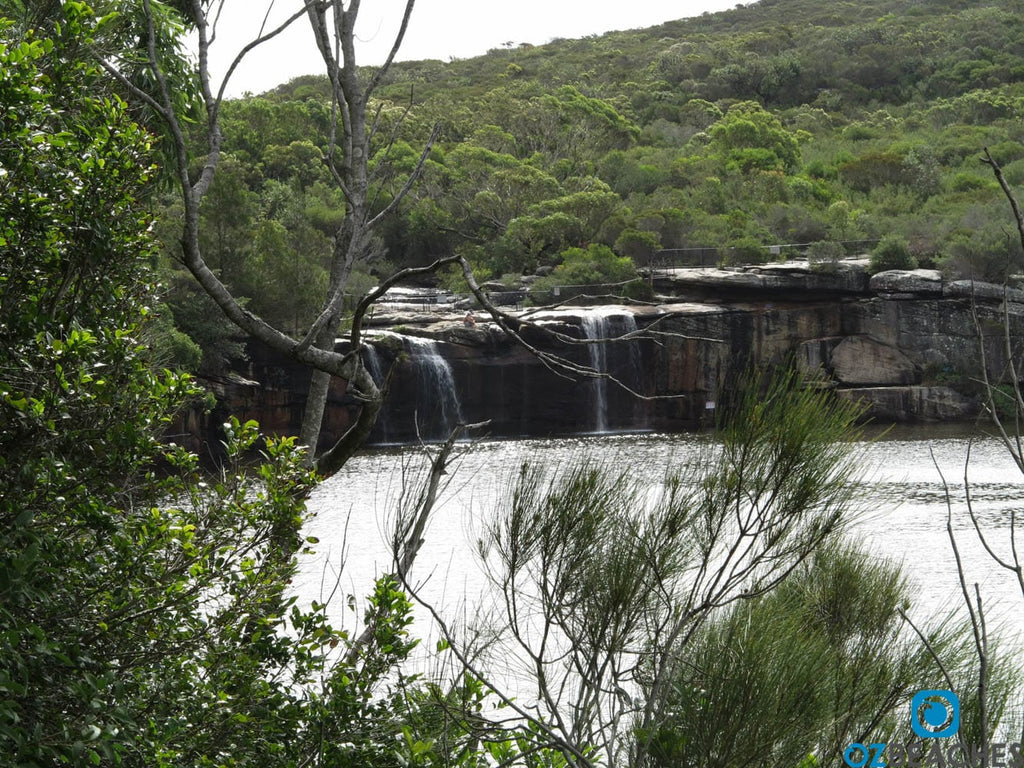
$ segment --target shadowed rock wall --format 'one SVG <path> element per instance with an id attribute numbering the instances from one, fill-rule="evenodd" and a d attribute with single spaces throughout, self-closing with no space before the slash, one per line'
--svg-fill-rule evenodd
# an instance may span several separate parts
<path id="1" fill-rule="evenodd" d="M 655 277 L 655 287 L 662 299 L 656 306 L 575 308 L 543 311 L 530 317 L 541 327 L 524 331 L 528 341 L 539 349 L 562 355 L 579 366 L 594 365 L 649 400 L 640 400 L 610 380 L 603 385 L 549 367 L 490 323 L 466 329 L 456 316 L 421 316 L 413 328 L 405 317 L 403 333 L 433 340 L 429 345 L 392 334 L 374 336 L 373 366 L 381 379 L 392 368 L 389 396 L 373 439 L 377 442 L 404 442 L 441 437 L 455 412 L 466 422 L 488 421 L 493 436 L 536 436 L 634 430 L 686 430 L 709 420 L 720 392 L 753 366 L 800 365 L 813 372 L 839 396 L 864 401 L 875 420 L 908 422 L 962 419 L 978 413 L 979 331 L 983 334 L 990 378 L 1007 380 L 1007 348 L 1002 320 L 1009 318 L 1012 350 L 1024 336 L 1024 294 L 996 287 L 944 282 L 937 272 L 919 270 L 867 276 L 860 261 L 823 273 L 798 264 L 739 270 L 678 270 Z M 259 420 L 269 432 L 297 434 L 308 371 L 254 346 L 241 380 L 224 383 L 219 392 L 224 411 Z M 339 381 L 332 391 L 325 440 L 331 440 L 348 426 L 355 405 Z M 427 348 L 444 360 L 457 394 L 457 405 L 422 372 Z M 599 355 L 585 341 L 597 326 L 614 339 L 635 328 L 647 332 L 645 338 L 601 343 Z M 555 342 L 546 331 L 555 331 L 578 342 L 569 344 Z"/>

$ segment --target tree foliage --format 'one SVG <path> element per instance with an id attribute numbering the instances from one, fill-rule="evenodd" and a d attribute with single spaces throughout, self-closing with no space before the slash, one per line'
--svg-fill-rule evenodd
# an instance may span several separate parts
<path id="1" fill-rule="evenodd" d="M 872 252 L 870 263 L 870 269 L 872 273 L 888 270 L 904 270 L 916 268 L 917 264 L 910 252 L 908 242 L 899 236 L 888 236 L 881 241 Z"/>
<path id="2" fill-rule="evenodd" d="M 159 439 L 179 409 L 199 394 L 189 377 L 156 368 L 143 340 L 155 295 L 148 264 L 154 247 L 142 198 L 153 177 L 149 136 L 131 120 L 125 104 L 93 87 L 101 75 L 69 53 L 86 32 L 83 7 L 65 2 L 66 18 L 54 38 L 0 31 L 0 91 L 5 107 L 0 143 L 0 548 L 0 763 L 19 766 L 92 765 L 156 766 L 407 765 L 427 754 L 444 761 L 465 750 L 471 729 L 452 716 L 439 724 L 435 699 L 447 691 L 421 687 L 415 676 L 394 675 L 416 643 L 409 635 L 410 604 L 393 580 L 381 579 L 368 602 L 373 635 L 364 640 L 329 625 L 322 604 L 300 608 L 290 588 L 299 558 L 311 543 L 303 539 L 304 501 L 313 479 L 293 438 L 262 441 L 254 423 L 226 425 L 226 463 L 214 476 L 200 469 L 198 457 Z"/>
<path id="3" fill-rule="evenodd" d="M 784 375 L 761 390 L 756 380 L 728 407 L 716 441 L 691 465 L 671 470 L 659 488 L 640 488 L 632 474 L 582 462 L 558 475 L 527 463 L 521 467 L 481 543 L 481 554 L 500 597 L 502 653 L 516 653 L 532 672 L 529 678 L 548 738 L 583 764 L 643 765 L 651 754 L 655 727 L 675 711 L 676 679 L 695 658 L 693 647 L 703 627 L 717 612 L 769 593 L 844 528 L 852 499 L 847 484 L 856 472 L 848 444 L 837 439 L 848 434 L 857 411 Z"/>

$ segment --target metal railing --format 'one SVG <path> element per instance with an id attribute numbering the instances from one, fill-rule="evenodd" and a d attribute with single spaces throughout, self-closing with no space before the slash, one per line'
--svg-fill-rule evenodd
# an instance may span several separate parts
<path id="1" fill-rule="evenodd" d="M 641 278 L 652 286 L 657 278 L 667 276 L 671 270 L 728 266 L 751 266 L 770 263 L 782 259 L 802 259 L 807 257 L 807 250 L 815 243 L 785 243 L 758 247 L 764 252 L 757 258 L 748 257 L 752 248 L 718 247 L 696 247 L 661 249 L 647 263 L 637 269 Z M 542 289 L 530 287 L 485 290 L 486 295 L 496 306 L 511 307 L 521 311 L 528 304 L 536 306 L 569 303 L 575 298 L 621 295 L 623 286 L 632 281 L 601 284 L 548 286 Z M 375 306 L 378 312 L 393 308 L 414 308 L 419 311 L 452 313 L 478 308 L 474 295 L 467 292 L 455 293 L 435 288 L 423 288 L 390 297 L 386 296 Z M 877 239 L 829 241 L 842 246 L 845 253 L 863 252 L 878 243 Z"/>

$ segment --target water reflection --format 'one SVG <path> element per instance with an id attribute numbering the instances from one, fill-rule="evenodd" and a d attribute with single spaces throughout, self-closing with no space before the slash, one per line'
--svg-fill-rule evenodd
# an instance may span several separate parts
<path id="1" fill-rule="evenodd" d="M 1024 628 L 1024 600 L 1013 576 L 996 568 L 976 538 L 965 500 L 965 461 L 971 449 L 966 474 L 976 516 L 1000 555 L 1009 557 L 1010 512 L 1024 509 L 1024 478 L 997 439 L 941 426 L 935 429 L 891 430 L 854 445 L 864 476 L 856 487 L 858 507 L 863 510 L 852 524 L 850 535 L 861 542 L 874 558 L 901 561 L 919 590 L 918 618 L 926 617 L 960 604 L 960 588 L 945 524 L 950 514 L 970 583 L 980 583 L 992 624 L 1008 620 L 1016 630 Z M 627 470 L 656 490 L 669 467 L 683 465 L 707 445 L 707 436 L 643 434 L 480 442 L 464 453 L 449 473 L 443 501 L 428 529 L 415 571 L 427 599 L 446 608 L 449 615 L 468 615 L 481 598 L 485 578 L 476 555 L 476 542 L 485 523 L 503 499 L 511 477 L 524 460 L 555 468 L 585 456 L 615 471 Z M 305 599 L 322 599 L 337 576 L 342 594 L 365 595 L 375 575 L 391 570 L 388 527 L 401 494 L 414 486 L 425 464 L 422 449 L 410 447 L 371 451 L 350 462 L 341 473 L 319 486 L 309 505 L 315 516 L 309 524 L 309 534 L 320 538 L 319 553 L 305 564 L 297 586 Z M 335 620 L 350 625 L 359 618 L 347 612 L 341 599 L 335 606 Z"/>

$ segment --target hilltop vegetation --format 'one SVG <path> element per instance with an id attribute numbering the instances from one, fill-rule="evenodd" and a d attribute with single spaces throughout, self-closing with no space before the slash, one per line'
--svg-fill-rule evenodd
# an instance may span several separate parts
<path id="1" fill-rule="evenodd" d="M 169 264 L 178 209 L 165 199 L 159 222 L 150 215 L 164 163 L 185 157 L 174 111 L 189 107 L 188 74 L 176 49 L 189 25 L 173 4 L 126 4 L 100 17 L 82 2 L 13 3 L 0 20 L 0 393 L 0 766 L 404 767 L 746 765 L 811 768 L 833 762 L 850 740 L 905 739 L 905 711 L 913 690 L 946 685 L 963 693 L 962 743 L 988 745 L 1019 689 L 1012 655 L 996 655 L 984 623 L 971 634 L 951 622 L 909 625 L 911 595 L 899 571 L 841 543 L 857 493 L 856 407 L 795 376 L 747 381 L 722 410 L 716 445 L 665 473 L 660 493 L 626 466 L 617 476 L 600 465 L 515 467 L 477 543 L 504 606 L 465 621 L 466 634 L 442 628 L 429 670 L 419 663 L 407 578 L 446 473 L 457 433 L 426 464 L 425 478 L 395 472 L 394 575 L 377 579 L 361 610 L 340 574 L 319 579 L 326 600 L 357 614 L 355 627 L 333 626 L 324 602 L 297 597 L 300 564 L 319 540 L 304 531 L 307 498 L 319 479 L 296 438 L 260 439 L 256 423 L 228 420 L 220 471 L 202 471 L 199 456 L 167 442 L 173 417 L 202 394 L 190 375 L 163 368 L 167 352 L 230 356 L 232 343 L 186 281 L 171 273 L 171 306 L 192 340 L 159 325 L 154 265 Z M 627 278 L 636 242 L 653 249 L 657 219 L 701 226 L 723 212 L 671 204 L 671 195 L 701 194 L 708 172 L 718 173 L 718 205 L 731 216 L 758 201 L 759 190 L 820 182 L 823 195 L 851 189 L 848 160 L 832 176 L 808 176 L 807 139 L 786 116 L 751 100 L 685 101 L 708 122 L 681 144 L 651 142 L 635 112 L 579 86 L 527 84 L 513 99 L 491 89 L 481 95 L 467 124 L 453 112 L 420 185 L 380 240 L 378 257 L 404 264 L 447 249 L 463 249 L 484 269 L 524 271 L 544 262 L 577 279 Z M 327 106 L 311 94 L 240 99 L 226 108 L 227 151 L 203 212 L 201 243 L 222 276 L 276 322 L 303 325 L 333 237 L 357 242 L 336 190 L 320 163 Z M 437 100 L 405 107 L 382 101 L 374 206 L 384 206 L 417 161 L 416 147 L 444 108 Z M 673 162 L 645 191 L 621 189 L 633 167 L 660 171 L 663 158 Z M 533 669 L 533 695 L 505 696 L 498 680 Z M 197 211 L 187 162 L 180 162 L 181 209 Z M 328 350 L 317 347 L 319 373 L 349 376 Z M 178 230 L 183 253 L 197 251 L 198 223 L 186 216 L 192 232 Z M 133 83 L 159 73 L 161 103 Z M 331 300 L 321 325 L 332 348 L 337 320 Z M 260 327 L 219 295 L 239 328 Z M 890 195 L 917 193 L 904 179 Z"/>
<path id="2" fill-rule="evenodd" d="M 642 266 L 665 248 L 673 261 L 746 261 L 774 258 L 767 245 L 797 245 L 827 257 L 868 250 L 885 237 L 904 241 L 915 263 L 999 281 L 1017 271 L 1022 255 L 1007 227 L 1008 209 L 980 153 L 987 146 L 1012 183 L 1024 182 L 1024 4 L 1019 1 L 818 3 L 805 0 L 765 0 L 749 6 L 654 27 L 538 46 L 513 45 L 470 60 L 397 63 L 377 96 L 382 121 L 373 158 L 376 207 L 386 206 L 412 171 L 435 125 L 440 131 L 419 183 L 382 230 L 376 257 L 362 266 L 366 288 L 390 268 L 422 264 L 453 252 L 469 256 L 483 278 L 516 277 L 542 266 L 557 267 L 572 249 L 589 248 L 602 264 L 623 256 Z M 322 161 L 330 115 L 325 78 L 310 76 L 224 105 L 226 158 L 205 206 L 207 253 L 226 281 L 267 317 L 301 329 L 308 320 L 324 283 L 329 240 L 343 218 L 343 199 Z M 175 314 L 191 334 L 210 333 L 187 323 L 194 297 L 176 282 Z M 590 282 L 620 282 L 597 267 L 585 271 Z"/>

